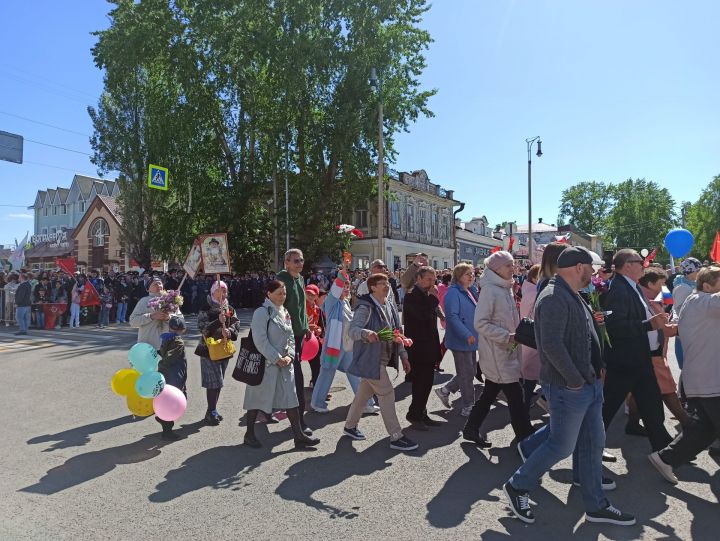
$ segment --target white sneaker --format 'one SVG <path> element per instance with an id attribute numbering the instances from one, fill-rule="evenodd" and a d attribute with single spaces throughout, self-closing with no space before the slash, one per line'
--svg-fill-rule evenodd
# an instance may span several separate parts
<path id="1" fill-rule="evenodd" d="M 450 392 L 443 386 L 436 389 L 435 388 L 435 392 L 438 397 L 442 403 L 446 408 L 451 408 L 450 401 L 449 396 L 450 398 Z"/>
<path id="2" fill-rule="evenodd" d="M 473 406 L 468 406 L 461 409 L 461 416 L 465 417 L 469 417 L 470 414 L 472 410 Z"/>
<path id="3" fill-rule="evenodd" d="M 311 405 L 311 409 L 316 412 L 319 413 L 328 413 L 330 410 L 328 408 L 324 407 L 317 407 L 313 405 Z"/>
<path id="4" fill-rule="evenodd" d="M 366 414 L 376 414 L 380 412 L 380 407 L 376 405 L 368 405 L 364 408 L 363 413 Z"/>
<path id="5" fill-rule="evenodd" d="M 648 457 L 650 461 L 660 474 L 669 482 L 674 485 L 678 484 L 678 480 L 673 471 L 672 467 L 663 461 L 658 452 L 652 452 Z"/>

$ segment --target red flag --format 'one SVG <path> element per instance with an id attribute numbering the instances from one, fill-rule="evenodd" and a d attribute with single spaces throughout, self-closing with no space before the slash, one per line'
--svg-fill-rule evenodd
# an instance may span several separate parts
<path id="1" fill-rule="evenodd" d="M 497 253 L 497 252 L 501 251 L 502 248 L 499 246 L 493 247 L 490 251 L 491 254 Z"/>
<path id="2" fill-rule="evenodd" d="M 100 305 L 101 303 L 98 292 L 90 281 L 86 280 L 82 291 L 80 297 L 80 306 L 83 307 L 96 305 Z"/>
<path id="3" fill-rule="evenodd" d="M 715 238 L 710 254 L 712 261 L 716 262 L 720 262 L 720 231 L 718 231 Z"/>
<path id="4" fill-rule="evenodd" d="M 648 255 L 645 259 L 643 265 L 644 268 L 648 268 L 652 262 L 653 262 L 657 255 L 657 250 L 653 249 Z"/>
<path id="5" fill-rule="evenodd" d="M 56 258 L 55 263 L 62 271 L 71 276 L 75 275 L 76 269 L 76 263 L 74 257 L 68 257 L 66 258 Z"/>
<path id="6" fill-rule="evenodd" d="M 509 242 L 507 250 L 509 252 L 511 252 L 514 244 L 515 240 L 513 236 L 510 236 Z"/>

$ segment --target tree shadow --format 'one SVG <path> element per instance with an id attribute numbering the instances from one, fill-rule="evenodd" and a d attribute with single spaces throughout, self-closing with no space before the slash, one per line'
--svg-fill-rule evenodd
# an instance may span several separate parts
<path id="1" fill-rule="evenodd" d="M 83 446 L 90 442 L 90 435 L 105 431 L 115 427 L 140 420 L 132 415 L 127 415 L 119 418 L 90 424 L 63 431 L 55 434 L 48 434 L 34 437 L 27 441 L 27 444 L 35 444 L 53 442 L 57 442 L 45 449 L 41 452 L 51 452 L 60 449 Z"/>
<path id="2" fill-rule="evenodd" d="M 21 489 L 19 491 L 49 495 L 57 493 L 105 475 L 121 464 L 132 464 L 142 462 L 153 458 L 159 455 L 166 444 L 157 434 L 144 436 L 141 440 L 128 444 L 86 453 L 70 458 L 63 464 L 49 470 L 36 484 Z"/>

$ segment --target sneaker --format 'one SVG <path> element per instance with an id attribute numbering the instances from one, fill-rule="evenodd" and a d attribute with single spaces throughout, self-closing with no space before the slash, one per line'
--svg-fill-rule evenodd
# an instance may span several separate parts
<path id="1" fill-rule="evenodd" d="M 468 406 L 461 409 L 461 416 L 464 417 L 469 417 L 471 412 L 473 408 L 473 406 Z"/>
<path id="2" fill-rule="evenodd" d="M 521 446 L 521 443 L 519 442 L 516 447 L 519 455 L 523 463 L 525 463 L 527 459 L 527 458 L 524 453 Z"/>
<path id="3" fill-rule="evenodd" d="M 451 408 L 450 401 L 450 393 L 445 387 L 441 387 L 434 390 L 436 394 L 442 403 L 446 408 Z"/>
<path id="4" fill-rule="evenodd" d="M 329 413 L 330 410 L 326 407 L 320 407 L 312 405 L 311 406 L 312 411 L 319 413 Z"/>
<path id="5" fill-rule="evenodd" d="M 404 436 L 396 440 L 390 442 L 390 448 L 395 450 L 406 451 L 410 451 L 414 450 L 418 448 L 418 444 L 407 438 Z"/>
<path id="6" fill-rule="evenodd" d="M 604 450 L 602 456 L 602 462 L 608 462 L 612 463 L 617 462 L 617 458 L 616 456 L 611 454 Z"/>
<path id="7" fill-rule="evenodd" d="M 380 412 L 380 407 L 376 405 L 367 405 L 363 410 L 364 415 L 365 414 L 376 414 Z"/>
<path id="8" fill-rule="evenodd" d="M 529 493 L 524 491 L 518 491 L 508 481 L 503 486 L 503 491 L 508 499 L 511 508 L 515 516 L 524 522 L 530 524 L 535 523 L 535 518 L 529 503 Z"/>
<path id="9" fill-rule="evenodd" d="M 607 477 L 603 477 L 601 483 L 603 490 L 608 491 L 616 490 L 617 486 L 613 479 Z M 574 486 L 580 487 L 581 485 L 579 481 L 573 481 Z"/>
<path id="10" fill-rule="evenodd" d="M 648 457 L 650 461 L 660 474 L 669 482 L 674 485 L 678 484 L 678 480 L 673 471 L 672 467 L 663 461 L 658 452 L 652 452 Z"/>
<path id="11" fill-rule="evenodd" d="M 216 426 L 220 424 L 220 420 L 218 412 L 214 410 L 215 411 L 209 412 L 207 413 L 204 419 L 207 424 L 212 426 Z"/>
<path id="12" fill-rule="evenodd" d="M 636 520 L 634 516 L 623 512 L 609 504 L 607 508 L 594 512 L 586 512 L 585 519 L 590 522 L 605 523 L 630 526 L 636 524 Z"/>
<path id="13" fill-rule="evenodd" d="M 343 431 L 343 434 L 355 440 L 365 440 L 366 436 L 356 428 L 349 428 L 345 427 Z"/>
<path id="14" fill-rule="evenodd" d="M 539 396 L 541 397 L 538 397 L 535 403 L 535 404 L 547 413 L 549 413 L 549 406 L 547 401 L 543 396 Z"/>

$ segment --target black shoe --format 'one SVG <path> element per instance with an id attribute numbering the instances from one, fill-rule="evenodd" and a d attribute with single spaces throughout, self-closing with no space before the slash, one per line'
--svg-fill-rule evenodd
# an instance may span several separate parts
<path id="1" fill-rule="evenodd" d="M 611 454 L 606 451 L 603 451 L 602 458 L 602 462 L 607 462 L 612 463 L 617 462 L 617 457 Z"/>
<path id="2" fill-rule="evenodd" d="M 425 417 L 422 422 L 427 426 L 430 427 L 437 427 L 442 425 L 443 423 L 440 422 L 432 419 L 428 416 L 425 416 Z"/>
<path id="3" fill-rule="evenodd" d="M 313 447 L 317 445 L 321 440 L 317 438 L 312 438 L 306 436 L 302 437 L 294 438 L 295 448 Z"/>
<path id="4" fill-rule="evenodd" d="M 427 431 L 429 430 L 428 425 L 426 425 L 424 421 L 410 421 L 410 424 L 411 423 L 409 428 L 412 429 L 420 431 Z"/>
<path id="5" fill-rule="evenodd" d="M 25 331 L 19 331 L 14 333 L 16 335 L 26 335 L 29 334 Z"/>
<path id="6" fill-rule="evenodd" d="M 462 435 L 465 440 L 471 441 L 475 443 L 480 447 L 486 449 L 492 447 L 492 444 L 479 434 L 478 430 L 465 427 L 467 428 L 463 429 Z"/>
<path id="7" fill-rule="evenodd" d="M 217 411 L 213 411 L 207 413 L 204 419 L 206 423 L 207 424 L 211 426 L 216 426 L 220 424 L 219 413 L 218 415 Z"/>
<path id="8" fill-rule="evenodd" d="M 262 443 L 253 435 L 248 435 L 246 434 L 244 438 L 244 444 L 250 447 L 255 448 L 260 448 L 262 447 Z"/>
<path id="9" fill-rule="evenodd" d="M 590 522 L 603 523 L 609 523 L 619 525 L 631 526 L 636 524 L 636 520 L 634 516 L 622 512 L 611 505 L 608 505 L 608 507 L 596 512 L 586 512 L 585 519 Z"/>
<path id="10" fill-rule="evenodd" d="M 218 421 L 223 421 L 223 416 L 221 415 L 216 411 L 215 411 Z"/>
<path id="11" fill-rule="evenodd" d="M 396 440 L 390 442 L 390 448 L 394 450 L 404 451 L 405 452 L 414 450 L 418 448 L 418 444 L 404 436 Z"/>
<path id="12" fill-rule="evenodd" d="M 163 431 L 161 435 L 161 439 L 168 441 L 176 441 L 182 439 L 182 436 L 171 430 L 172 431 Z"/>
<path id="13" fill-rule="evenodd" d="M 524 522 L 530 524 L 535 523 L 535 518 L 529 504 L 529 493 L 524 491 L 518 491 L 508 481 L 503 486 L 503 491 L 508 499 L 511 508 L 515 516 Z"/>
<path id="14" fill-rule="evenodd" d="M 648 435 L 644 427 L 638 423 L 627 423 L 625 428 L 625 432 L 627 435 L 631 435 L 643 437 L 647 437 Z"/>
<path id="15" fill-rule="evenodd" d="M 354 440 L 365 440 L 366 436 L 356 428 L 349 428 L 345 427 L 343 431 L 343 434 L 353 439 Z"/>

